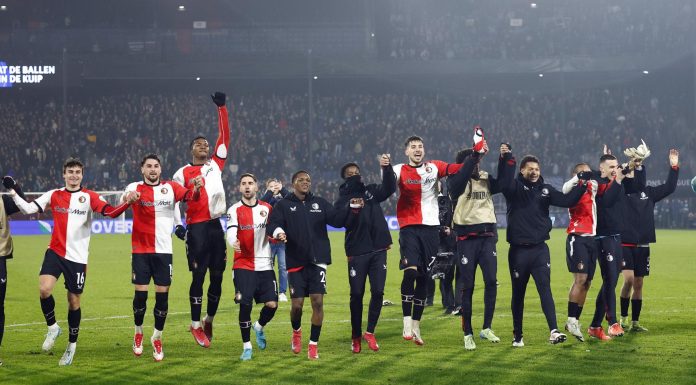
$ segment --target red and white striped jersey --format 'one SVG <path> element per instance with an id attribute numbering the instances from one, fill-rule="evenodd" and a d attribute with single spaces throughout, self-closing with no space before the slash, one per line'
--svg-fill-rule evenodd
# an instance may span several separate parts
<path id="1" fill-rule="evenodd" d="M 397 217 L 400 228 L 412 225 L 424 225 L 435 226 L 439 225 L 438 206 L 437 197 L 439 193 L 437 181 L 441 178 L 455 173 L 461 168 L 462 164 L 450 164 L 437 160 L 433 160 L 414 167 L 407 164 L 400 164 L 393 166 L 399 189 L 399 196 L 397 204 Z"/>
<path id="2" fill-rule="evenodd" d="M 570 221 L 567 230 L 567 234 L 575 234 L 583 236 L 595 236 L 597 224 L 597 211 L 596 198 L 598 190 L 598 182 L 594 180 L 587 181 L 587 187 L 586 191 L 575 206 L 569 208 Z M 580 182 L 576 175 L 563 185 L 562 192 L 566 194 L 575 186 Z"/>
<path id="3" fill-rule="evenodd" d="M 190 198 L 193 192 L 174 182 L 164 181 L 157 185 L 150 185 L 142 181 L 129 184 L 124 192 L 135 191 L 140 193 L 140 199 L 131 205 L 133 212 L 132 253 L 136 254 L 151 253 L 157 253 L 172 254 L 172 231 L 174 224 L 175 203 Z"/>
<path id="4" fill-rule="evenodd" d="M 204 180 L 204 185 L 200 190 L 200 199 L 188 202 L 186 210 L 186 223 L 190 224 L 204 222 L 221 217 L 225 212 L 226 207 L 225 196 L 222 180 L 222 172 L 227 157 L 230 139 L 230 132 L 228 118 L 228 112 L 226 107 L 218 107 L 218 126 L 219 134 L 212 158 L 202 165 L 187 165 L 179 169 L 173 176 L 173 180 L 189 190 L 193 185 L 192 179 L 201 174 Z M 180 219 L 178 213 L 175 218 L 178 225 Z"/>
<path id="5" fill-rule="evenodd" d="M 228 211 L 227 234 L 227 240 L 230 247 L 239 240 L 241 251 L 234 251 L 234 261 L 233 268 L 259 271 L 272 270 L 273 266 L 269 239 L 266 233 L 266 225 L 272 209 L 268 203 L 258 200 L 255 206 L 249 206 L 240 201 L 231 206 Z"/>
<path id="6" fill-rule="evenodd" d="M 89 245 L 91 233 L 92 213 L 96 212 L 104 214 L 104 210 L 109 206 L 105 200 L 95 192 L 83 188 L 74 192 L 62 188 L 48 191 L 32 202 L 38 208 L 32 211 L 44 211 L 49 207 L 52 213 L 54 223 L 49 248 L 59 256 L 75 263 L 88 264 Z M 19 203 L 16 196 L 14 200 Z"/>

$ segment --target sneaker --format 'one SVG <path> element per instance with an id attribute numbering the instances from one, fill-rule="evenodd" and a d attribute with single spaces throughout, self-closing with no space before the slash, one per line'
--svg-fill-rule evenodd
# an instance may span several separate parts
<path id="1" fill-rule="evenodd" d="M 56 341 L 58 337 L 62 334 L 62 330 L 60 327 L 52 328 L 49 327 L 44 341 L 41 349 L 45 352 L 49 352 L 53 348 Z"/>
<path id="2" fill-rule="evenodd" d="M 561 333 L 556 329 L 555 329 L 550 332 L 549 343 L 554 344 L 562 343 L 566 341 L 567 337 L 565 334 Z"/>
<path id="3" fill-rule="evenodd" d="M 476 345 L 472 334 L 469 334 L 464 336 L 464 346 L 466 350 L 470 350 L 471 351 L 476 349 Z"/>
<path id="4" fill-rule="evenodd" d="M 565 330 L 567 331 L 579 341 L 584 343 L 584 337 L 581 331 L 581 329 L 579 323 L 576 319 L 568 319 L 565 325 Z"/>
<path id="5" fill-rule="evenodd" d="M 143 338 L 143 334 L 141 333 L 135 333 L 134 337 L 133 346 L 133 351 L 134 355 L 140 357 L 143 352 L 143 348 L 142 344 Z"/>
<path id="6" fill-rule="evenodd" d="M 519 337 L 519 339 L 515 338 L 512 343 L 512 347 L 523 347 L 525 346 L 523 341 L 523 337 Z"/>
<path id="7" fill-rule="evenodd" d="M 618 323 L 614 323 L 609 327 L 608 332 L 609 336 L 614 337 L 619 337 L 624 335 L 624 331 L 620 324 Z"/>
<path id="8" fill-rule="evenodd" d="M 243 351 L 240 357 L 240 360 L 243 361 L 247 361 L 252 359 L 252 349 L 243 349 Z"/>
<path id="9" fill-rule="evenodd" d="M 379 346 L 373 333 L 365 332 L 363 336 L 363 337 L 367 343 L 370 350 L 375 351 L 379 351 Z"/>
<path id="10" fill-rule="evenodd" d="M 280 293 L 278 297 L 279 302 L 288 302 L 288 299 L 285 293 Z"/>
<path id="11" fill-rule="evenodd" d="M 461 311 L 461 307 L 455 307 L 451 313 L 451 315 L 456 316 L 460 316 L 462 315 Z"/>
<path id="12" fill-rule="evenodd" d="M 402 336 L 404 340 L 411 340 L 413 339 L 412 326 L 412 322 L 411 317 L 404 317 L 403 320 L 403 331 Z"/>
<path id="13" fill-rule="evenodd" d="M 596 338 L 603 341 L 611 340 L 611 337 L 605 334 L 603 329 L 600 325 L 600 327 L 592 327 L 588 328 L 588 335 L 591 337 Z"/>
<path id="14" fill-rule="evenodd" d="M 254 329 L 256 337 L 256 343 L 258 347 L 260 350 L 264 350 L 266 347 L 266 338 L 265 334 L 263 330 L 258 331 Z"/>
<path id="15" fill-rule="evenodd" d="M 201 326 L 208 340 L 208 342 L 212 341 L 213 337 L 213 322 L 208 322 L 206 317 L 204 317 L 201 321 Z"/>
<path id="16" fill-rule="evenodd" d="M 151 337 L 151 342 L 153 349 L 153 357 L 156 362 L 159 362 L 163 360 L 164 356 L 161 339 L 157 338 L 158 339 L 152 338 Z"/>
<path id="17" fill-rule="evenodd" d="M 493 343 L 498 343 L 500 342 L 500 338 L 496 336 L 490 328 L 487 328 L 480 331 L 479 335 L 481 339 L 485 339 L 488 340 Z"/>
<path id="18" fill-rule="evenodd" d="M 301 330 L 297 330 L 297 331 L 293 330 L 292 334 L 291 343 L 291 348 L 293 353 L 297 354 L 301 352 L 302 334 Z"/>
<path id="19" fill-rule="evenodd" d="M 640 324 L 639 321 L 632 321 L 632 325 L 631 326 L 630 331 L 635 332 L 647 332 L 648 330 L 648 329 Z"/>
<path id="20" fill-rule="evenodd" d="M 621 316 L 620 319 L 619 323 L 623 329 L 628 329 L 630 328 L 630 324 L 628 318 L 628 316 L 625 317 Z"/>
<path id="21" fill-rule="evenodd" d="M 419 327 L 415 327 L 413 328 L 412 329 L 412 338 L 415 344 L 421 346 L 425 345 L 424 344 L 424 342 L 422 338 L 421 337 Z"/>
<path id="22" fill-rule="evenodd" d="M 59 361 L 59 366 L 68 366 L 72 364 L 73 359 L 75 352 L 75 344 L 71 343 L 69 343 L 63 355 Z"/>
<path id="23" fill-rule="evenodd" d="M 356 354 L 361 352 L 361 338 L 359 337 L 355 338 L 352 338 L 351 349 L 352 353 Z"/>
<path id="24" fill-rule="evenodd" d="M 210 343 L 202 327 L 196 328 L 192 328 L 194 327 L 190 326 L 190 330 L 195 340 L 200 346 L 205 348 L 209 348 L 210 344 Z"/>
<path id="25" fill-rule="evenodd" d="M 318 345 L 316 344 L 309 344 L 308 347 L 308 358 L 311 360 L 315 360 L 319 359 L 318 350 Z"/>
<path id="26" fill-rule="evenodd" d="M 454 308 L 446 308 L 443 313 L 443 315 L 450 315 L 454 312 Z"/>

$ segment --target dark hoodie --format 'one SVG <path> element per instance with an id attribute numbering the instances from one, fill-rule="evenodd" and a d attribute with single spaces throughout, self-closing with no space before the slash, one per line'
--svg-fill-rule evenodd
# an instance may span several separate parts
<path id="1" fill-rule="evenodd" d="M 391 196 L 396 190 L 396 178 L 391 166 L 382 167 L 382 183 L 366 185 L 361 181 L 360 174 L 350 177 L 339 187 L 339 198 L 334 205 L 337 209 L 349 204 L 351 198 L 363 198 L 365 205 L 357 215 L 351 215 L 346 223 L 345 242 L 345 251 L 347 256 L 357 256 L 388 248 L 392 243 L 391 235 L 380 204 Z"/>

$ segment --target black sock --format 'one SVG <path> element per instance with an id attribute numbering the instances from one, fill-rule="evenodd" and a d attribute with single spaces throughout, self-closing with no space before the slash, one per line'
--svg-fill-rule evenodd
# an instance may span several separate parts
<path id="1" fill-rule="evenodd" d="M 620 297 L 621 317 L 626 317 L 628 316 L 628 312 L 630 300 L 629 298 Z"/>
<path id="2" fill-rule="evenodd" d="M 428 285 L 431 280 L 430 278 L 422 275 L 416 279 L 416 284 L 413 302 L 413 312 L 412 319 L 417 321 L 421 319 L 424 309 L 426 305 L 426 300 Z"/>
<path id="3" fill-rule="evenodd" d="M 578 316 L 579 310 L 579 306 L 577 303 L 569 301 L 568 304 L 568 317 L 575 318 L 579 317 Z"/>
<path id="4" fill-rule="evenodd" d="M 321 331 L 322 325 L 316 325 L 312 324 L 311 327 L 310 337 L 310 341 L 318 343 Z"/>
<path id="5" fill-rule="evenodd" d="M 50 297 L 40 299 L 41 306 L 47 325 L 50 326 L 56 323 L 55 314 L 55 303 L 54 299 L 52 295 L 48 296 Z"/>
<path id="6" fill-rule="evenodd" d="M 200 321 L 200 317 L 201 313 L 202 305 L 203 285 L 205 277 L 205 272 L 193 272 L 192 276 L 192 280 L 189 292 L 190 299 L 191 319 L 193 321 Z"/>
<path id="7" fill-rule="evenodd" d="M 300 312 L 298 315 L 293 315 L 291 312 L 291 323 L 292 329 L 296 331 L 301 329 L 301 320 L 302 316 Z"/>
<path id="8" fill-rule="evenodd" d="M 163 331 L 166 319 L 168 312 L 168 292 L 162 292 L 164 293 L 156 292 L 156 301 L 154 309 L 155 327 L 156 330 Z"/>
<path id="9" fill-rule="evenodd" d="M 632 315 L 632 321 L 639 321 L 639 319 L 642 307 L 642 299 L 633 299 L 632 301 L 631 299 Z"/>
<path id="10" fill-rule="evenodd" d="M 210 284 L 208 288 L 207 295 L 208 302 L 207 303 L 207 314 L 211 316 L 215 316 L 218 308 L 221 294 L 222 290 L 221 286 L 222 286 L 223 272 L 215 272 L 211 271 L 210 276 Z"/>
<path id="11" fill-rule="evenodd" d="M 69 343 L 73 343 L 77 342 L 81 317 L 81 309 L 79 308 L 75 310 L 69 310 L 68 314 L 69 336 Z"/>
<path id="12" fill-rule="evenodd" d="M 577 316 L 575 317 L 579 320 L 583 310 L 583 306 L 578 305 L 577 312 Z"/>
<path id="13" fill-rule="evenodd" d="M 249 342 L 250 340 L 251 316 L 251 314 L 253 307 L 251 304 L 240 304 L 239 317 L 239 323 L 241 332 L 242 342 Z"/>
<path id="14" fill-rule="evenodd" d="M 263 327 L 269 322 L 272 320 L 277 310 L 277 307 L 271 308 L 267 306 L 264 306 L 261 310 L 259 319 L 258 320 L 259 324 Z"/>
<path id="15" fill-rule="evenodd" d="M 414 288 L 417 275 L 418 275 L 417 271 L 410 269 L 405 270 L 401 285 L 402 307 L 402 313 L 404 317 L 412 315 L 413 309 Z"/>
<path id="16" fill-rule="evenodd" d="M 134 293 L 133 303 L 134 323 L 137 326 L 143 326 L 144 317 L 146 312 L 146 303 L 148 295 L 148 291 L 140 291 L 136 290 Z"/>

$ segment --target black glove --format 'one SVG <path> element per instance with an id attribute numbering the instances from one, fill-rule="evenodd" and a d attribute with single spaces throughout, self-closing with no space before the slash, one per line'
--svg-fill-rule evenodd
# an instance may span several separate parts
<path id="1" fill-rule="evenodd" d="M 185 240 L 187 231 L 185 227 L 181 225 L 177 225 L 174 232 L 177 237 L 182 240 Z"/>
<path id="2" fill-rule="evenodd" d="M 593 173 L 590 171 L 582 171 L 577 174 L 578 179 L 588 181 L 592 179 L 592 177 Z"/>
<path id="3" fill-rule="evenodd" d="M 16 181 L 10 176 L 4 176 L 2 180 L 2 183 L 6 189 L 14 189 L 16 185 Z"/>
<path id="4" fill-rule="evenodd" d="M 226 100 L 226 94 L 225 94 L 221 92 L 215 92 L 215 94 L 210 96 L 215 104 L 219 107 L 221 107 L 225 106 Z"/>

